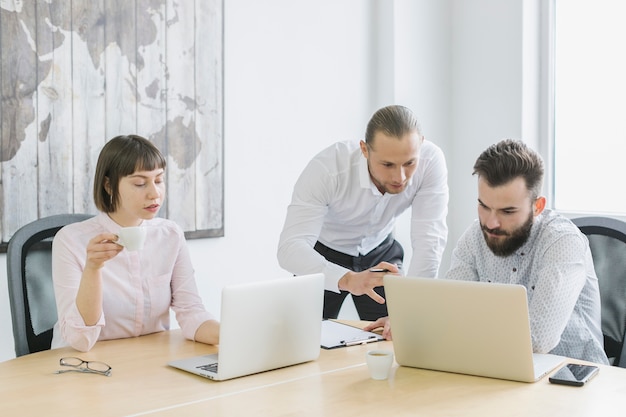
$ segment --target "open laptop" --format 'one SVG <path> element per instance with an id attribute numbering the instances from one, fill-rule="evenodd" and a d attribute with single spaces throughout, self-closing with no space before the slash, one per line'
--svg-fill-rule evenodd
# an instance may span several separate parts
<path id="1" fill-rule="evenodd" d="M 324 286 L 324 275 L 320 273 L 229 286 L 222 288 L 219 354 L 206 355 L 171 361 L 167 365 L 215 380 L 225 380 L 288 366 L 317 359 L 320 353 L 321 326 Z"/>
<path id="2" fill-rule="evenodd" d="M 529 321 L 527 296 L 525 287 L 520 285 L 437 279 L 414 278 L 385 275 L 384 285 L 397 364 L 405 366 L 525 382 L 536 382 L 564 361 L 564 357 L 548 354 L 533 354 Z"/>

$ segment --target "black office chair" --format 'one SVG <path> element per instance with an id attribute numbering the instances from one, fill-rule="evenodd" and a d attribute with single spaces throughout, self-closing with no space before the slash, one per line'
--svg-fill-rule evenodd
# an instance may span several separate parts
<path id="1" fill-rule="evenodd" d="M 7 249 L 7 273 L 8 287 L 16 356 L 18 357 L 27 354 L 50 349 L 52 338 L 52 329 L 57 319 L 56 305 L 52 281 L 51 264 L 51 254 L 52 238 L 65 225 L 90 218 L 93 215 L 81 214 L 61 214 L 38 219 L 24 226 L 14 233 L 9 242 Z"/>
<path id="2" fill-rule="evenodd" d="M 600 289 L 602 309 L 602 330 L 604 337 L 604 349 L 612 365 L 626 368 L 626 306 L 626 222 L 614 218 L 602 217 L 583 217 L 571 219 L 589 239 L 592 255 Z"/>

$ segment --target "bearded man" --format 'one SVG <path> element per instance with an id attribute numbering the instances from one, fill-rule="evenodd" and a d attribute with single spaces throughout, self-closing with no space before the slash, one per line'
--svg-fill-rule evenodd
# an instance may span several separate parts
<path id="1" fill-rule="evenodd" d="M 546 208 L 546 199 L 541 193 L 544 170 L 542 158 L 521 141 L 507 139 L 489 147 L 476 160 L 473 173 L 478 179 L 478 219 L 460 238 L 453 252 L 451 266 L 445 277 L 449 279 L 518 284 L 525 286 L 527 291 L 533 351 L 537 353 L 550 353 L 604 364 L 609 363 L 603 348 L 603 336 L 601 330 L 601 307 L 598 283 L 587 238 L 569 219 Z"/>
<path id="2" fill-rule="evenodd" d="M 451 265 L 445 278 L 450 279 L 524 285 L 527 291 L 532 344 L 534 353 L 549 353 L 604 364 L 609 364 L 603 348 L 603 336 L 601 330 L 601 309 L 599 288 L 588 240 L 570 220 L 546 208 L 546 199 L 541 193 L 544 170 L 542 158 L 521 141 L 506 139 L 486 149 L 475 162 L 473 174 L 478 176 L 478 218 L 462 235 L 453 251 Z M 391 323 L 387 316 L 365 327 L 365 331 L 383 327 L 383 336 L 392 339 Z"/>

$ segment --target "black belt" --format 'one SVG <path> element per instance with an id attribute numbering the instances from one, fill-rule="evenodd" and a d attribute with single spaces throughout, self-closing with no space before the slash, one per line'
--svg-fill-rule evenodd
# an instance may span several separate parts
<path id="1" fill-rule="evenodd" d="M 381 253 L 389 249 L 393 245 L 395 241 L 391 233 L 387 238 L 371 251 L 364 255 L 353 256 L 340 252 L 328 247 L 320 242 L 319 241 L 315 244 L 314 249 L 328 260 L 341 266 L 349 269 L 354 270 L 356 259 L 358 264 L 368 265 L 368 258 L 376 258 Z M 367 265 L 364 269 L 369 268 Z"/>

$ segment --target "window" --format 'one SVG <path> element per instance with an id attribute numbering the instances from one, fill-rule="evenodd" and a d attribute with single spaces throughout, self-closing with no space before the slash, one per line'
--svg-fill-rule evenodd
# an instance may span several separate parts
<path id="1" fill-rule="evenodd" d="M 626 3 L 622 0 L 554 0 L 553 27 L 553 43 L 554 83 L 553 156 L 554 206 L 558 211 L 617 214 L 626 215 L 626 24 Z"/>

